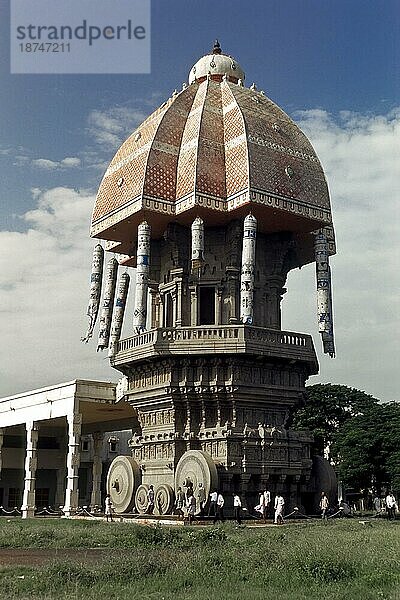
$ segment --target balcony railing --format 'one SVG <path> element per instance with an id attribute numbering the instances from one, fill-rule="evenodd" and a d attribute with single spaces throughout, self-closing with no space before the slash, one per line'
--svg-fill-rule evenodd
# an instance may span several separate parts
<path id="1" fill-rule="evenodd" d="M 244 325 L 223 325 L 219 326 L 206 326 L 153 329 L 119 341 L 118 352 L 111 362 L 115 366 L 154 356 L 176 354 L 180 355 L 227 354 L 238 354 L 242 353 L 280 358 L 299 359 L 316 364 L 316 357 L 311 336 L 297 333 Z"/>

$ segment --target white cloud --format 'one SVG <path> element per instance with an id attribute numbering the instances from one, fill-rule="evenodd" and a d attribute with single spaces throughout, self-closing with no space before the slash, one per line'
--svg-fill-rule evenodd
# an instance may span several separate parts
<path id="1" fill-rule="evenodd" d="M 59 161 L 55 161 L 48 159 L 40 158 L 31 160 L 31 166 L 41 169 L 50 171 L 55 170 L 67 168 L 75 168 L 80 166 L 81 162 L 80 158 L 76 157 L 67 157 Z"/>
<path id="2" fill-rule="evenodd" d="M 41 169 L 50 170 L 54 170 L 58 168 L 59 168 L 60 164 L 58 162 L 47 159 L 43 159 L 42 158 L 38 159 L 34 159 L 30 162 L 33 167 L 37 167 Z"/>
<path id="3" fill-rule="evenodd" d="M 116 149 L 148 115 L 146 112 L 141 109 L 133 107 L 115 107 L 104 111 L 94 110 L 89 114 L 88 121 L 88 133 L 92 136 L 96 143 L 108 150 L 111 148 Z"/>
<path id="4" fill-rule="evenodd" d="M 78 167 L 82 164 L 80 158 L 76 157 L 66 157 L 60 161 L 60 164 L 64 167 L 71 168 Z"/>
<path id="5" fill-rule="evenodd" d="M 400 257 L 399 234 L 400 219 L 399 214 L 400 171 L 398 153 L 400 142 L 400 108 L 380 116 L 343 112 L 335 119 L 325 111 L 317 110 L 304 111 L 296 114 L 299 125 L 311 140 L 324 167 L 330 188 L 337 241 L 338 253 L 332 260 L 337 357 L 334 361 L 320 354 L 321 343 L 316 329 L 315 298 L 309 293 L 315 286 L 313 265 L 291 273 L 288 282 L 288 293 L 284 301 L 284 326 L 289 329 L 312 332 L 320 359 L 321 375 L 310 381 L 332 381 L 364 389 L 378 397 L 387 400 L 399 399 L 398 354 L 400 350 L 396 333 L 399 329 L 399 261 Z"/>
<path id="6" fill-rule="evenodd" d="M 79 341 L 87 327 L 86 311 L 93 240 L 89 240 L 88 231 L 94 196 L 84 191 L 76 191 L 66 188 L 56 188 L 46 191 L 32 190 L 37 204 L 35 209 L 26 213 L 24 218 L 29 228 L 26 232 L 6 231 L 0 233 L 0 314 L 3 352 L 0 367 L 0 395 L 14 394 L 20 391 L 80 377 L 115 380 L 117 373 L 111 370 L 105 356 L 95 355 L 96 339 L 86 346 Z"/>

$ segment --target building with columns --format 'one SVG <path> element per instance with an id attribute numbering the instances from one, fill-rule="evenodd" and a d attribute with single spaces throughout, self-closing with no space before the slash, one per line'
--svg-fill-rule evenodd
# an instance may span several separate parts
<path id="1" fill-rule="evenodd" d="M 127 454 L 133 415 L 133 408 L 122 401 L 116 407 L 115 384 L 91 381 L 77 380 L 70 382 L 31 391 L 0 399 L 0 505 L 7 510 L 20 509 L 23 517 L 34 516 L 35 510 L 45 506 L 61 507 L 65 515 L 74 514 L 79 506 L 87 505 L 93 509 L 102 506 L 108 467 L 115 456 L 120 453 Z"/>

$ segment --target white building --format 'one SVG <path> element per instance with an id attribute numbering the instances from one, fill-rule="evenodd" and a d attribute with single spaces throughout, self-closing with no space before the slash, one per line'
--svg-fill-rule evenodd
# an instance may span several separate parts
<path id="1" fill-rule="evenodd" d="M 79 506 L 100 507 L 102 503 L 108 466 L 116 455 L 130 454 L 128 442 L 132 434 L 131 429 L 134 419 L 134 412 L 131 406 L 121 401 L 116 403 L 115 384 L 95 381 L 76 380 L 0 399 L 0 505 L 6 509 L 20 508 L 23 517 L 34 516 L 35 509 L 46 506 L 61 507 L 67 516 L 73 514 Z"/>

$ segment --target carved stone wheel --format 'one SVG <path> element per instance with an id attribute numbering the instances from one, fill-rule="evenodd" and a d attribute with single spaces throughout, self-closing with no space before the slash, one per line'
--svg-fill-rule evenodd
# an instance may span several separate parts
<path id="1" fill-rule="evenodd" d="M 174 492 L 171 486 L 167 484 L 161 484 L 156 487 L 155 496 L 155 514 L 161 515 L 172 514 L 174 502 Z"/>
<path id="2" fill-rule="evenodd" d="M 149 485 L 145 484 L 141 484 L 137 489 L 135 497 L 135 503 L 138 513 L 143 514 L 145 513 L 148 505 L 148 501 L 147 494 L 149 489 Z"/>
<path id="3" fill-rule="evenodd" d="M 130 511 L 134 506 L 135 492 L 141 480 L 141 474 L 138 463 L 130 456 L 118 456 L 112 462 L 108 471 L 106 488 L 111 497 L 111 502 L 116 513 L 122 513 Z"/>
<path id="4" fill-rule="evenodd" d="M 181 457 L 177 465 L 175 473 L 175 491 L 180 487 L 184 490 L 188 485 L 192 485 L 195 497 L 200 482 L 205 490 L 206 499 L 208 499 L 210 492 L 218 487 L 218 476 L 216 467 L 211 455 L 206 452 L 198 450 L 189 450 Z"/>

